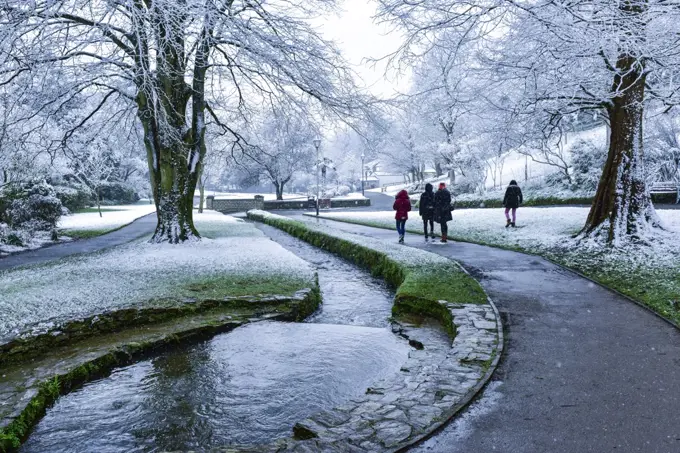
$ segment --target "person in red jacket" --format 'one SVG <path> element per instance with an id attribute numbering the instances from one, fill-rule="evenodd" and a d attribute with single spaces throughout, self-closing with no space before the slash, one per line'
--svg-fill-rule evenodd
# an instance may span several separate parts
<path id="1" fill-rule="evenodd" d="M 399 243 L 404 243 L 405 229 L 405 225 L 408 218 L 408 212 L 411 211 L 411 205 L 410 198 L 406 190 L 401 190 L 396 196 L 393 208 L 396 212 L 395 216 L 396 222 L 396 226 L 399 236 Z"/>

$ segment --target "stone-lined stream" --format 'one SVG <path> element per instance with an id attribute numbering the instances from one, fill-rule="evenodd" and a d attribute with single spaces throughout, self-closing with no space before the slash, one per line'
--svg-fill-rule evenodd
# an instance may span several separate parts
<path id="1" fill-rule="evenodd" d="M 249 324 L 200 344 L 180 348 L 115 371 L 111 376 L 91 383 L 61 398 L 38 425 L 22 448 L 22 452 L 103 452 L 185 450 L 203 450 L 231 444 L 259 444 L 290 436 L 294 423 L 322 409 L 329 409 L 363 393 L 374 382 L 399 370 L 410 349 L 405 340 L 396 337 L 387 326 L 394 295 L 383 283 L 348 262 L 266 226 L 259 226 L 271 237 L 294 253 L 317 266 L 324 306 L 304 324 L 264 322 Z"/>

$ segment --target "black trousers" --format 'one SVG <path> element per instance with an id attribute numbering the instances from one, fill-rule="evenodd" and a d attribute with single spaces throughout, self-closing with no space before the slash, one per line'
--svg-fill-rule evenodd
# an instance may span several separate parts
<path id="1" fill-rule="evenodd" d="M 448 227 L 447 222 L 442 222 L 440 223 L 441 227 L 441 230 L 442 236 L 446 236 L 448 233 Z"/>
<path id="2" fill-rule="evenodd" d="M 433 234 L 434 234 L 434 223 L 433 219 L 423 219 L 424 231 L 426 237 L 428 234 L 428 221 L 429 223 L 430 229 L 430 233 Z"/>

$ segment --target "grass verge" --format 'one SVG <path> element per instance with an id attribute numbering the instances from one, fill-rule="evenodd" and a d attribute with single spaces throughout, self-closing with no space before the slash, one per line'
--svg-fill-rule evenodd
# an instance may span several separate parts
<path id="1" fill-rule="evenodd" d="M 373 275 L 382 277 L 397 290 L 392 314 L 397 317 L 410 314 L 431 316 L 440 321 L 449 334 L 455 337 L 455 330 L 449 310 L 440 301 L 483 304 L 487 303 L 486 295 L 479 284 L 456 263 L 437 255 L 414 249 L 406 249 L 402 246 L 377 241 L 338 231 L 321 230 L 305 223 L 262 211 L 249 211 L 247 217 L 280 229 L 315 246 L 339 255 L 362 267 L 369 269 Z"/>

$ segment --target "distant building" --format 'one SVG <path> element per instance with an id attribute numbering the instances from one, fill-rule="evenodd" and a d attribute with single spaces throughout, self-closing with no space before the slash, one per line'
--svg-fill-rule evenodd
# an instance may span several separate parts
<path id="1" fill-rule="evenodd" d="M 381 187 L 385 185 L 403 183 L 407 181 L 407 179 L 404 174 L 384 169 L 384 168 L 380 160 L 375 160 L 365 163 L 364 168 L 363 180 L 365 189 Z"/>

